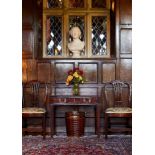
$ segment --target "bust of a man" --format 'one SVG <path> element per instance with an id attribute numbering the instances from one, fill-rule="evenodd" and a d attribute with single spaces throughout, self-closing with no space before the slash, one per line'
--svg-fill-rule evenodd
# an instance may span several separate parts
<path id="1" fill-rule="evenodd" d="M 79 27 L 72 27 L 69 33 L 70 33 L 70 34 L 73 39 L 73 41 L 69 43 L 68 44 L 68 49 L 72 52 L 73 56 L 71 57 L 79 57 L 81 52 L 84 48 L 85 44 L 83 43 L 85 42 L 80 40 L 81 32 Z"/>

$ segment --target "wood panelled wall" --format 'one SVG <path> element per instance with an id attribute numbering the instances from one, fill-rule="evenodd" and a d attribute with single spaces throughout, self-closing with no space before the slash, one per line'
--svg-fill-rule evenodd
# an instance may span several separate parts
<path id="1" fill-rule="evenodd" d="M 116 49 L 118 65 L 118 77 L 119 79 L 131 81 L 132 79 L 132 0 L 118 0 L 120 1 L 116 1 Z"/>
<path id="2" fill-rule="evenodd" d="M 42 59 L 41 54 L 42 56 L 42 0 L 22 0 L 23 20 L 23 29 L 22 33 L 23 37 L 23 54 L 22 52 L 23 58 L 22 68 L 23 70 L 23 81 L 33 80 L 37 79 L 41 81 L 50 83 L 52 87 L 53 86 L 58 86 L 65 87 L 65 81 L 67 74 L 66 74 L 68 70 L 74 68 L 72 67 L 79 66 L 82 70 L 83 68 L 87 81 L 85 84 L 87 86 L 96 86 L 101 88 L 104 83 L 111 80 L 118 79 L 132 81 L 132 0 L 111 0 L 111 47 L 111 51 L 112 57 L 107 59 L 60 59 Z M 59 117 L 57 124 L 64 127 L 64 121 L 61 120 L 62 112 L 69 110 L 61 107 L 57 113 L 57 117 Z M 94 121 L 93 117 L 93 113 L 88 116 L 90 120 L 86 122 L 86 127 L 93 127 Z M 88 107 L 85 111 L 92 111 Z M 100 124 L 103 125 L 103 120 Z"/>

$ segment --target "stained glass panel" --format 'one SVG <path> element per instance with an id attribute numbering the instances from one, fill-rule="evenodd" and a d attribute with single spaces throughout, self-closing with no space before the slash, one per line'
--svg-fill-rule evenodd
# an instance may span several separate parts
<path id="1" fill-rule="evenodd" d="M 69 31 L 72 27 L 76 26 L 79 27 L 81 31 L 81 35 L 80 39 L 81 41 L 85 41 L 85 35 L 84 37 L 85 27 L 84 16 L 69 16 Z M 73 41 L 72 40 L 72 38 L 70 35 L 69 37 L 69 42 Z M 81 54 L 84 55 L 84 51 L 83 50 Z"/>
<path id="2" fill-rule="evenodd" d="M 84 8 L 84 0 L 69 0 L 69 8 Z"/>
<path id="3" fill-rule="evenodd" d="M 106 8 L 106 0 L 92 0 L 92 8 Z"/>
<path id="4" fill-rule="evenodd" d="M 47 55 L 53 56 L 62 55 L 62 17 L 60 16 L 49 16 L 48 18 L 47 16 L 46 25 L 46 39 L 47 51 Z"/>
<path id="5" fill-rule="evenodd" d="M 63 0 L 47 0 L 47 8 L 62 8 L 63 6 Z"/>
<path id="6" fill-rule="evenodd" d="M 101 16 L 93 16 L 92 19 L 92 55 L 107 55 L 107 42 L 106 44 L 107 36 L 106 30 L 107 28 L 107 17 Z"/>

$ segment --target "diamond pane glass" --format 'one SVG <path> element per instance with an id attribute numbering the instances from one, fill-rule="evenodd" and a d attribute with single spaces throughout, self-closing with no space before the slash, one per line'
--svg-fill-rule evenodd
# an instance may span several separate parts
<path id="1" fill-rule="evenodd" d="M 106 8 L 106 0 L 92 0 L 92 8 Z"/>
<path id="2" fill-rule="evenodd" d="M 58 16 L 49 16 L 51 17 L 47 17 L 46 24 L 46 39 L 47 51 L 47 55 L 53 56 L 62 55 L 62 17 Z"/>
<path id="3" fill-rule="evenodd" d="M 62 8 L 63 6 L 63 0 L 48 0 L 47 3 L 47 8 Z"/>
<path id="4" fill-rule="evenodd" d="M 69 31 L 72 27 L 76 26 L 79 27 L 81 31 L 81 35 L 80 39 L 81 41 L 85 41 L 85 35 L 84 37 L 85 27 L 84 16 L 69 16 Z M 69 36 L 69 42 L 73 41 L 71 36 Z M 84 51 L 82 51 L 81 54 L 84 55 Z"/>
<path id="5" fill-rule="evenodd" d="M 107 55 L 107 43 L 106 45 L 107 35 L 106 31 L 107 27 L 106 25 L 107 23 L 107 17 L 101 16 L 93 16 L 92 19 L 92 55 Z"/>
<path id="6" fill-rule="evenodd" d="M 69 8 L 84 8 L 84 0 L 69 0 Z"/>

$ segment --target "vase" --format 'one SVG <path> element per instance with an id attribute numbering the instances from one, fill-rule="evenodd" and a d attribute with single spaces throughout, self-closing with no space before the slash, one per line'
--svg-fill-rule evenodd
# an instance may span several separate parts
<path id="1" fill-rule="evenodd" d="M 76 82 L 73 86 L 73 95 L 78 96 L 79 94 L 79 84 L 77 83 Z"/>

